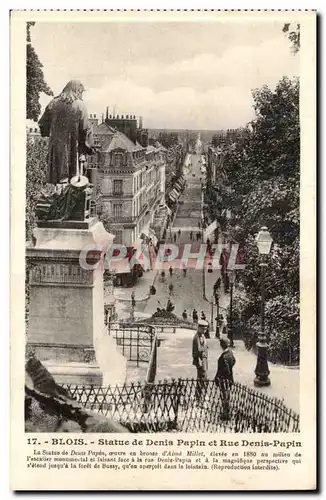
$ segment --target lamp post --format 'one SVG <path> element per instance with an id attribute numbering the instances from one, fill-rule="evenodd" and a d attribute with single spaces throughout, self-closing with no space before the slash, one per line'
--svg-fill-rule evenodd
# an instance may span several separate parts
<path id="1" fill-rule="evenodd" d="M 220 287 L 217 287 L 215 291 L 216 312 L 216 328 L 215 337 L 219 339 L 220 337 L 220 318 L 219 307 L 220 291 Z"/>
<path id="2" fill-rule="evenodd" d="M 131 321 L 134 321 L 134 311 L 136 303 L 135 297 L 135 293 L 136 292 L 132 291 L 131 296 L 131 310 L 130 317 Z"/>
<path id="3" fill-rule="evenodd" d="M 233 289 L 235 278 L 235 273 L 233 269 L 232 269 L 228 271 L 228 272 L 230 288 L 230 300 L 229 313 L 228 336 L 227 334 L 229 341 L 230 339 L 230 346 L 234 348 L 233 331 L 233 326 L 232 322 L 233 316 Z"/>
<path id="4" fill-rule="evenodd" d="M 109 334 L 110 334 L 111 326 L 112 321 L 115 316 L 115 303 L 114 288 L 115 270 L 113 270 L 109 269 L 108 274 L 105 303 L 106 320 L 106 324 L 108 325 Z"/>
<path id="5" fill-rule="evenodd" d="M 256 238 L 259 253 L 261 257 L 261 261 L 260 265 L 261 271 L 261 326 L 260 331 L 256 345 L 258 350 L 257 353 L 257 362 L 255 370 L 255 374 L 254 385 L 259 387 L 264 386 L 269 386 L 271 383 L 269 376 L 268 357 L 268 345 L 265 333 L 265 273 L 267 265 L 266 260 L 267 256 L 269 255 L 272 243 L 272 237 L 266 227 L 262 227 Z"/>
<path id="6" fill-rule="evenodd" d="M 213 297 L 210 303 L 211 305 L 211 316 L 210 327 L 211 331 L 213 331 L 214 325 L 213 325 L 214 309 L 214 300 Z"/>
<path id="7" fill-rule="evenodd" d="M 219 339 L 219 301 L 221 289 L 221 278 L 219 277 L 216 281 L 214 285 L 213 290 L 212 303 L 211 301 L 212 307 L 212 331 L 213 329 L 213 308 L 214 300 L 215 298 L 216 310 L 217 308 L 216 315 L 216 324 L 215 337 Z"/>

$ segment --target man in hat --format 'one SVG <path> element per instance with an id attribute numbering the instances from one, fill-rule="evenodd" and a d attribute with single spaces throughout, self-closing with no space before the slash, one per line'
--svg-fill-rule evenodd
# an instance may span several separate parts
<path id="1" fill-rule="evenodd" d="M 230 409 L 229 404 L 231 387 L 234 383 L 233 374 L 233 366 L 235 365 L 236 361 L 232 351 L 230 348 L 230 342 L 228 338 L 221 338 L 220 343 L 221 348 L 223 352 L 221 354 L 217 362 L 217 371 L 215 377 L 215 382 L 220 389 L 222 405 L 222 419 L 229 420 L 230 416 Z"/>
<path id="2" fill-rule="evenodd" d="M 207 342 L 205 336 L 205 332 L 208 325 L 207 321 L 201 319 L 198 323 L 197 331 L 193 338 L 192 349 L 193 361 L 193 365 L 196 366 L 197 372 L 196 396 L 196 400 L 199 402 L 201 400 L 206 383 L 207 378 L 208 364 L 208 349 Z"/>

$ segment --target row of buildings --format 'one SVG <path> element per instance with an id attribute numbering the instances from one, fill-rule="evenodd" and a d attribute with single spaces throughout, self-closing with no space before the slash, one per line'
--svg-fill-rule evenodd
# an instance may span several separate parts
<path id="1" fill-rule="evenodd" d="M 142 127 L 141 120 L 138 121 L 134 115 L 118 116 L 109 115 L 107 109 L 106 118 L 100 122 L 95 114 L 90 116 L 95 152 L 87 161 L 95 188 L 94 192 L 97 197 L 97 213 L 104 221 L 109 221 L 109 230 L 116 235 L 115 242 L 123 244 L 128 247 L 135 246 L 146 238 L 156 239 L 161 236 L 153 232 L 151 225 L 154 221 L 156 211 L 160 206 L 165 207 L 165 162 L 166 150 L 160 144 L 148 145 L 148 131 Z"/>
<path id="2" fill-rule="evenodd" d="M 126 245 L 130 258 L 141 243 L 151 241 L 155 245 L 158 240 L 162 239 L 171 215 L 171 206 L 175 201 L 175 193 L 166 178 L 170 179 L 173 166 L 171 159 L 171 152 L 156 141 L 149 145 L 148 130 L 142 127 L 142 118 L 137 118 L 133 115 L 110 115 L 107 107 L 106 113 L 99 118 L 94 114 L 90 114 L 89 121 L 93 136 L 94 154 L 87 158 L 87 164 L 88 174 L 94 186 L 93 194 L 98 217 L 102 220 L 107 230 L 115 235 L 115 243 Z M 35 139 L 40 135 L 38 129 L 35 125 L 28 124 L 27 132 L 29 136 Z M 123 284 L 136 276 L 121 276 L 116 284 Z M 177 147 L 172 156 L 178 159 L 177 165 L 181 164 L 181 156 Z"/>

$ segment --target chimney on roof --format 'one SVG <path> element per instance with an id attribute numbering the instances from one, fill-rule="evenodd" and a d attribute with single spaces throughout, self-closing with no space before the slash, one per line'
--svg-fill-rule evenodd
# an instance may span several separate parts
<path id="1" fill-rule="evenodd" d="M 129 119 L 129 115 L 126 115 L 126 119 Z"/>
<path id="2" fill-rule="evenodd" d="M 96 114 L 94 114 L 93 117 L 96 118 Z"/>
<path id="3" fill-rule="evenodd" d="M 142 116 L 139 116 L 139 128 L 142 129 Z"/>
<path id="4" fill-rule="evenodd" d="M 102 124 L 104 121 L 104 113 L 102 113 Z"/>
<path id="5" fill-rule="evenodd" d="M 106 119 L 108 119 L 109 113 L 109 108 L 107 105 L 106 110 Z"/>
<path id="6" fill-rule="evenodd" d="M 121 115 L 121 119 L 124 119 L 124 115 Z"/>
<path id="7" fill-rule="evenodd" d="M 92 118 L 92 114 L 90 114 L 90 118 Z"/>

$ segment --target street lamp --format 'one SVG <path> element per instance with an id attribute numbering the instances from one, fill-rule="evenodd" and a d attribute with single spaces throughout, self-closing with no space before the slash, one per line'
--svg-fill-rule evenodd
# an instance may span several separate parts
<path id="1" fill-rule="evenodd" d="M 228 336 L 227 334 L 229 341 L 230 339 L 230 347 L 234 347 L 233 332 L 233 326 L 232 322 L 233 316 L 233 288 L 235 280 L 235 271 L 232 269 L 228 271 L 228 272 L 230 288 L 230 300 L 229 313 Z"/>
<path id="2" fill-rule="evenodd" d="M 215 284 L 214 287 L 214 294 L 216 306 L 216 327 L 215 336 L 216 338 L 220 338 L 220 321 L 219 306 L 219 302 L 221 290 L 221 278 L 219 278 Z"/>
<path id="3" fill-rule="evenodd" d="M 136 303 L 135 296 L 135 294 L 134 289 L 131 294 L 131 310 L 130 317 L 131 321 L 134 321 L 134 311 Z"/>
<path id="4" fill-rule="evenodd" d="M 107 274 L 108 278 L 106 284 L 105 310 L 106 318 L 106 323 L 108 326 L 109 333 L 110 335 L 111 325 L 112 321 L 115 316 L 115 303 L 114 288 L 115 270 L 113 270 L 109 269 Z"/>
<path id="5" fill-rule="evenodd" d="M 256 376 L 254 380 L 254 385 L 259 387 L 264 386 L 268 386 L 272 383 L 269 378 L 268 355 L 268 345 L 265 333 L 265 273 L 267 265 L 266 259 L 270 252 L 271 246 L 273 241 L 271 236 L 266 227 L 262 227 L 256 238 L 259 253 L 261 257 L 260 268 L 261 266 L 261 327 L 257 344 L 257 362 L 255 370 Z"/>

